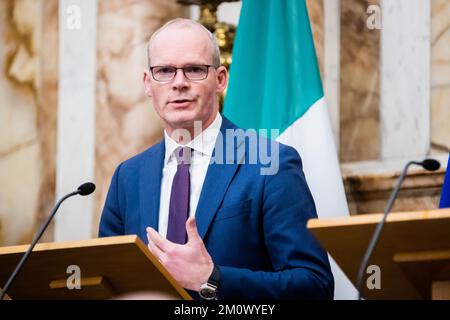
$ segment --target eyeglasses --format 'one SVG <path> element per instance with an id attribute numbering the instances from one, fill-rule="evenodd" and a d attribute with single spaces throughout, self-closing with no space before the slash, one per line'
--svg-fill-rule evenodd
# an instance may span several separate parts
<path id="1" fill-rule="evenodd" d="M 211 65 L 190 65 L 183 67 L 179 68 L 172 66 L 154 66 L 149 68 L 155 81 L 162 82 L 169 82 L 173 80 L 176 76 L 177 70 L 182 69 L 185 77 L 189 80 L 197 81 L 206 79 L 208 76 L 209 68 L 215 66 Z"/>

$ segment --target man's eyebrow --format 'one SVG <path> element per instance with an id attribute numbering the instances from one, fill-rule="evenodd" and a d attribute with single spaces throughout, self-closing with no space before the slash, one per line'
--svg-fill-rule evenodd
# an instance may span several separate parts
<path id="1" fill-rule="evenodd" d="M 182 65 L 178 65 L 173 63 L 165 63 L 155 64 L 155 66 L 172 66 L 177 67 L 195 65 L 212 65 L 212 63 L 200 62 L 201 61 L 196 61 L 194 62 L 189 62 Z"/>

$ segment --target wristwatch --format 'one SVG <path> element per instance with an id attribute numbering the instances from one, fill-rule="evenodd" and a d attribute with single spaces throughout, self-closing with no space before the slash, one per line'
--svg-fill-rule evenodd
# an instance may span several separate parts
<path id="1" fill-rule="evenodd" d="M 220 270 L 218 266 L 214 265 L 214 267 L 212 273 L 209 278 L 207 282 L 201 285 L 199 292 L 200 297 L 206 300 L 217 300 L 218 298 L 218 291 L 220 280 Z"/>

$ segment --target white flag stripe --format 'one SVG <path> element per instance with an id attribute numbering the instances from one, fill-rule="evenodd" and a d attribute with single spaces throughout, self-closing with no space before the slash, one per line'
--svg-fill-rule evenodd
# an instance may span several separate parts
<path id="1" fill-rule="evenodd" d="M 303 169 L 309 186 L 316 205 L 317 211 L 319 218 L 324 218 L 348 216 L 349 212 L 337 154 L 336 151 L 329 117 L 324 98 L 321 98 L 312 106 L 308 110 L 302 117 L 298 119 L 290 126 L 278 137 L 277 141 L 293 147 L 299 152 L 303 162 Z M 343 272 L 330 256 L 330 263 L 335 279 L 335 299 L 355 299 L 357 295 L 357 291 Z"/>

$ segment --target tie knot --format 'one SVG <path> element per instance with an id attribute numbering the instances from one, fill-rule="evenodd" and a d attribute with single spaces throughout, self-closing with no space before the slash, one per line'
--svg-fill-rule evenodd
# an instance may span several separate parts
<path id="1" fill-rule="evenodd" d="M 190 164 L 191 162 L 192 149 L 188 147 L 178 147 L 174 152 L 177 162 L 178 165 L 183 164 Z"/>

